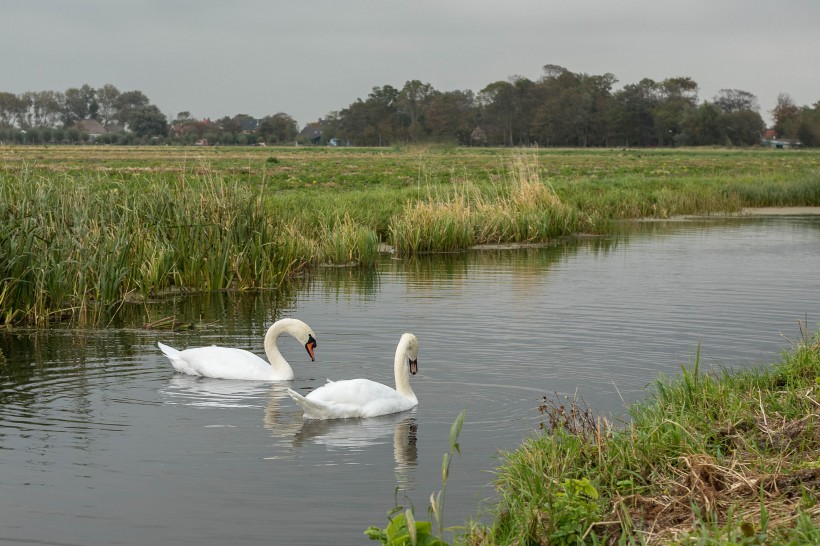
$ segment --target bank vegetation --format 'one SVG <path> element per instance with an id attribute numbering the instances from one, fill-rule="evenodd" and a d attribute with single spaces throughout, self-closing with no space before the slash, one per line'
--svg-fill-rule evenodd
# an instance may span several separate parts
<path id="1" fill-rule="evenodd" d="M 490 514 L 493 523 L 469 527 L 463 542 L 470 545 L 545 544 L 703 544 L 726 545 L 779 544 L 820 544 L 820 333 L 811 334 L 803 322 L 801 338 L 777 362 L 761 369 L 702 373 L 699 356 L 676 377 L 657 379 L 647 400 L 629 407 L 629 423 L 618 425 L 592 412 L 579 398 L 544 397 L 542 432 L 527 440 L 515 451 L 505 455 L 496 477 L 498 499 Z"/>
<path id="2" fill-rule="evenodd" d="M 44 324 L 60 319 L 96 324 L 126 303 L 173 291 L 249 290 L 277 287 L 324 264 L 372 267 L 385 250 L 400 256 L 423 252 L 457 251 L 485 243 L 547 243 L 566 236 L 610 234 L 622 220 L 670 217 L 683 214 L 738 213 L 745 207 L 820 205 L 820 155 L 814 152 L 709 150 L 643 151 L 619 150 L 502 150 L 442 148 L 363 149 L 221 148 L 0 147 L 0 323 Z"/>

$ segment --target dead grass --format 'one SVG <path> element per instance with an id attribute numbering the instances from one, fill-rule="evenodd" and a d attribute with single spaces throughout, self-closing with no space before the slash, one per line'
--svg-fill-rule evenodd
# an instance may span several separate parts
<path id="1" fill-rule="evenodd" d="M 738 434 L 734 437 L 738 450 L 720 460 L 712 454 L 694 453 L 679 457 L 681 465 L 668 467 L 667 479 L 657 483 L 658 494 L 615 496 L 611 503 L 617 507 L 625 507 L 636 527 L 641 530 L 648 544 L 664 544 L 695 533 L 695 524 L 708 514 L 716 526 L 723 526 L 733 521 L 745 523 L 760 531 L 761 511 L 765 509 L 769 532 L 792 525 L 800 510 L 807 493 L 816 496 L 820 488 L 820 411 L 792 420 L 767 415 L 762 411 L 754 417 L 758 427 L 750 436 Z M 757 444 L 768 455 L 764 461 L 760 459 L 759 453 L 746 449 L 749 443 Z M 820 504 L 806 511 L 814 518 L 820 516 Z M 804 394 L 807 399 L 816 394 L 814 389 Z"/>

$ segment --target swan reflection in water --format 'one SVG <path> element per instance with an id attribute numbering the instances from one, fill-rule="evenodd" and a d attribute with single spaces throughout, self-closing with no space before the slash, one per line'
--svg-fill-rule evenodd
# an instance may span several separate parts
<path id="1" fill-rule="evenodd" d="M 415 408 L 405 412 L 376 417 L 327 420 L 303 419 L 303 410 L 290 399 L 286 386 L 276 385 L 271 388 L 264 419 L 265 426 L 274 437 L 285 438 L 289 441 L 293 453 L 312 444 L 319 445 L 347 454 L 351 453 L 356 454 L 371 447 L 389 443 L 391 436 L 393 441 L 393 451 L 396 477 L 401 488 L 406 490 L 413 481 L 410 470 L 417 465 L 417 433 L 418 427 Z"/>
<path id="2" fill-rule="evenodd" d="M 312 444 L 321 445 L 344 454 L 357 453 L 372 447 L 388 443 L 392 434 L 395 469 L 399 485 L 406 489 L 413 481 L 410 470 L 417 465 L 417 429 L 416 410 L 376 417 L 332 420 L 303 420 L 303 410 L 292 401 L 287 393 L 288 382 L 272 384 L 267 382 L 215 379 L 182 375 L 174 375 L 160 392 L 165 404 L 175 405 L 231 409 L 264 407 L 263 426 L 287 451 L 265 459 L 290 459 L 298 451 Z"/>
<path id="3" fill-rule="evenodd" d="M 169 379 L 167 385 L 159 391 L 165 404 L 174 405 L 226 408 L 242 408 L 259 407 L 261 398 L 265 396 L 269 388 L 270 382 L 240 380 L 216 379 L 176 374 Z"/>
<path id="4" fill-rule="evenodd" d="M 311 443 L 326 446 L 332 449 L 359 452 L 373 446 L 388 443 L 391 436 L 393 441 L 394 467 L 398 483 L 402 489 L 407 489 L 414 481 L 410 471 L 416 466 L 418 454 L 417 449 L 417 436 L 418 426 L 414 410 L 404 413 L 377 417 L 334 420 L 304 420 L 300 429 L 294 437 L 293 447 L 298 449 Z"/>

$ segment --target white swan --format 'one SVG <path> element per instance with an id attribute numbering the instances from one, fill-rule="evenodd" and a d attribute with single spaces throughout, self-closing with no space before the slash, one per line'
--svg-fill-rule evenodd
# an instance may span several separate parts
<path id="1" fill-rule="evenodd" d="M 317 346 L 316 339 L 310 327 L 301 320 L 290 318 L 277 320 L 268 330 L 264 339 L 264 348 L 269 362 L 248 351 L 235 348 L 212 346 L 187 349 L 180 351 L 159 342 L 156 344 L 168 358 L 176 371 L 191 375 L 223 379 L 257 380 L 266 381 L 293 380 L 294 376 L 292 368 L 279 351 L 277 344 L 278 337 L 283 333 L 288 333 L 304 345 L 312 361 L 316 361 L 314 351 Z"/>
<path id="2" fill-rule="evenodd" d="M 410 385 L 410 373 L 417 374 L 417 364 L 418 341 L 415 335 L 406 332 L 401 338 L 396 351 L 394 363 L 394 370 L 396 385 L 395 389 L 368 379 L 355 379 L 330 382 L 303 396 L 289 388 L 287 393 L 304 409 L 304 417 L 308 419 L 327 419 L 372 417 L 405 411 L 416 406 L 419 402 Z"/>

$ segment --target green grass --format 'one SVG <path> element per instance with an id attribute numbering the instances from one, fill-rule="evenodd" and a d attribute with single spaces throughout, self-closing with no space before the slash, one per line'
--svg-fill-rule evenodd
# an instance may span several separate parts
<path id="1" fill-rule="evenodd" d="M 699 357 L 675 379 L 659 378 L 649 399 L 630 408 L 631 423 L 618 427 L 596 415 L 576 400 L 543 400 L 544 432 L 525 441 L 519 449 L 507 454 L 497 473 L 498 500 L 489 525 L 472 525 L 463 541 L 468 544 L 818 544 L 820 538 L 820 333 L 809 339 L 804 328 L 804 339 L 772 366 L 756 370 L 710 374 L 699 371 Z"/>
<path id="2" fill-rule="evenodd" d="M 434 148 L 366 149 L 295 148 L 67 147 L 0 147 L 0 323 L 42 323 L 63 318 L 96 322 L 128 298 L 143 298 L 169 290 L 211 291 L 279 286 L 295 276 L 323 264 L 372 266 L 382 245 L 391 245 L 400 256 L 462 250 L 477 244 L 541 242 L 578 234 L 606 234 L 617 228 L 617 221 L 637 218 L 738 211 L 745 206 L 820 205 L 820 152 L 756 150 L 517 150 Z"/>

